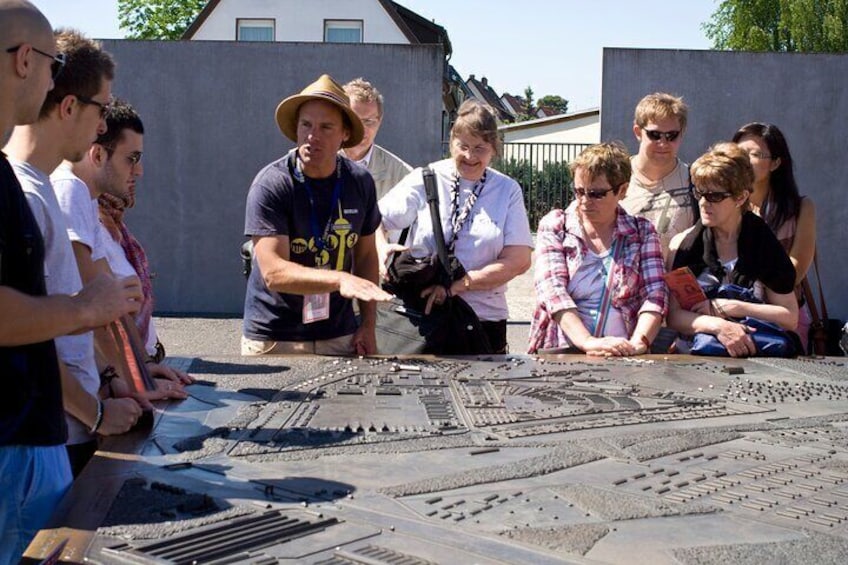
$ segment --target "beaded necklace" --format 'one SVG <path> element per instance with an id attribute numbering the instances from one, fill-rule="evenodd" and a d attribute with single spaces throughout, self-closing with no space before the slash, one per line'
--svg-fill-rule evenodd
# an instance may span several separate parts
<path id="1" fill-rule="evenodd" d="M 459 234 L 484 187 L 487 177 L 488 171 L 484 170 L 483 176 L 476 182 L 469 195 L 464 202 L 461 211 L 459 205 L 459 198 L 461 178 L 457 170 L 454 174 L 454 180 L 451 190 L 452 207 L 451 216 L 452 235 L 450 241 L 447 246 L 450 253 L 453 253 L 456 240 Z"/>

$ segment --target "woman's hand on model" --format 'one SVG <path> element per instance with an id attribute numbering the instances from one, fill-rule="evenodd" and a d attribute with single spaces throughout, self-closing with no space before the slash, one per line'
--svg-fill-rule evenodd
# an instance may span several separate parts
<path id="1" fill-rule="evenodd" d="M 588 337 L 583 343 L 581 347 L 587 355 L 608 357 L 613 356 L 626 356 L 639 354 L 637 347 L 625 338 L 611 337 Z"/>

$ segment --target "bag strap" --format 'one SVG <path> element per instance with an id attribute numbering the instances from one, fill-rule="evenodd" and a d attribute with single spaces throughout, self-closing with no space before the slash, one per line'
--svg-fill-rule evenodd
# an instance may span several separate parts
<path id="1" fill-rule="evenodd" d="M 821 321 L 826 324 L 826 320 L 829 318 L 825 301 L 818 267 L 817 252 L 814 253 L 813 263 L 815 271 L 819 297 L 819 304 L 821 308 L 820 313 L 813 298 L 813 293 L 809 281 L 809 277 L 805 277 L 802 282 L 802 286 L 806 301 L 809 306 L 813 323 Z"/>
<path id="2" fill-rule="evenodd" d="M 620 261 L 620 251 L 624 246 L 619 244 L 619 238 L 616 238 L 613 243 L 612 258 L 609 269 L 607 269 L 604 290 L 602 295 L 593 333 L 593 337 L 602 337 L 608 319 L 612 301 L 612 289 L 613 281 L 612 272 L 615 266 Z"/>
<path id="3" fill-rule="evenodd" d="M 439 209 L 439 199 L 437 186 L 434 172 L 429 166 L 425 166 L 422 170 L 422 175 L 424 183 L 426 197 L 429 205 L 432 224 L 433 233 L 436 245 L 437 254 L 441 264 L 444 276 L 446 281 L 451 279 L 452 273 L 448 270 L 450 265 Z"/>

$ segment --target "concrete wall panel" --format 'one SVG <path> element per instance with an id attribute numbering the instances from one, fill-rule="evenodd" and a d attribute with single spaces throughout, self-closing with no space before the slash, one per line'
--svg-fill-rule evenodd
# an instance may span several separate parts
<path id="1" fill-rule="evenodd" d="M 377 141 L 416 166 L 438 158 L 440 150 L 441 91 L 443 56 L 440 46 L 352 45 L 301 43 L 170 42 L 106 40 L 103 46 L 115 56 L 118 66 L 113 92 L 135 104 L 146 124 L 144 175 L 138 186 L 137 206 L 127 216 L 128 224 L 147 250 L 155 274 L 156 312 L 242 313 L 245 283 L 237 254 L 243 235 L 245 197 L 252 180 L 261 167 L 285 153 L 294 144 L 281 135 L 274 120 L 275 108 L 281 99 L 298 92 L 325 71 L 341 82 L 364 75 L 382 91 L 386 99 L 386 115 Z"/>
<path id="2" fill-rule="evenodd" d="M 779 126 L 787 138 L 793 158 L 796 177 L 802 194 L 809 195 L 816 205 L 819 258 L 827 303 L 832 317 L 848 318 L 848 293 L 844 292 L 848 263 L 843 229 L 848 222 L 848 162 L 845 156 L 845 134 L 848 112 L 848 54 L 793 54 L 666 50 L 605 49 L 603 60 L 601 139 L 624 139 L 632 152 L 638 145 L 631 131 L 635 104 L 646 94 L 660 90 L 683 96 L 690 108 L 689 125 L 679 154 L 690 163 L 717 141 L 730 139 L 739 126 L 752 121 L 772 122 Z"/>

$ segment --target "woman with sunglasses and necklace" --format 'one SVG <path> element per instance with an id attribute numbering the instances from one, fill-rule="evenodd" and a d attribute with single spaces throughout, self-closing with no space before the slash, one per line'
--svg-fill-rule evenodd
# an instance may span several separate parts
<path id="1" fill-rule="evenodd" d="M 669 261 L 672 269 L 689 267 L 703 287 L 714 287 L 720 284 L 731 283 L 753 290 L 754 296 L 763 303 L 719 298 L 703 301 L 686 311 L 672 297 L 667 325 L 687 337 L 700 332 L 714 335 L 732 357 L 747 357 L 758 353 L 750 334 L 753 329 L 734 320 L 749 316 L 774 323 L 793 332 L 798 322 L 798 307 L 793 291 L 795 284 L 795 269 L 777 239 L 764 221 L 751 211 L 749 201 L 755 176 L 747 152 L 734 143 L 719 143 L 693 163 L 691 171 L 695 197 L 699 200 L 700 220 L 691 228 L 675 237 L 671 242 Z M 688 337 L 678 341 L 678 351 L 685 353 L 689 344 Z"/>
<path id="2" fill-rule="evenodd" d="M 565 209 L 552 210 L 540 222 L 537 234 L 535 265 L 536 306 L 530 332 L 529 353 L 581 353 L 603 356 L 626 356 L 647 353 L 667 310 L 668 298 L 659 236 L 648 219 L 628 215 L 619 204 L 626 194 L 631 173 L 631 161 L 623 145 L 605 143 L 586 148 L 570 166 L 573 178 L 575 200 Z"/>
<path id="3" fill-rule="evenodd" d="M 462 104 L 450 133 L 450 158 L 431 164 L 438 190 L 440 215 L 447 249 L 462 265 L 466 274 L 448 286 L 434 285 L 423 290 L 420 297 L 425 301 L 424 310 L 428 315 L 435 305 L 441 305 L 449 295 L 460 295 L 476 313 L 494 353 L 507 353 L 506 321 L 508 317 L 506 286 L 509 281 L 528 270 L 531 264 L 532 239 L 521 187 L 516 181 L 490 167 L 492 160 L 500 153 L 501 145 L 495 113 L 490 106 L 472 99 Z M 405 242 L 415 257 L 429 257 L 437 252 L 421 169 L 416 169 L 397 184 L 379 202 L 383 229 L 400 230 L 413 226 Z M 378 252 L 385 266 L 389 252 L 397 250 L 397 245 L 385 247 L 385 236 L 378 230 Z"/>
<path id="4" fill-rule="evenodd" d="M 754 172 L 754 187 L 749 199 L 753 212 L 765 220 L 787 252 L 796 270 L 796 295 L 799 299 L 799 323 L 796 331 L 805 347 L 808 343 L 809 328 L 812 320 L 809 306 L 803 303 L 803 291 L 800 286 L 812 264 L 816 246 L 816 218 L 814 205 L 810 197 L 801 197 L 794 176 L 792 158 L 785 138 L 779 128 L 773 124 L 754 122 L 742 126 L 731 139 L 748 152 Z"/>

